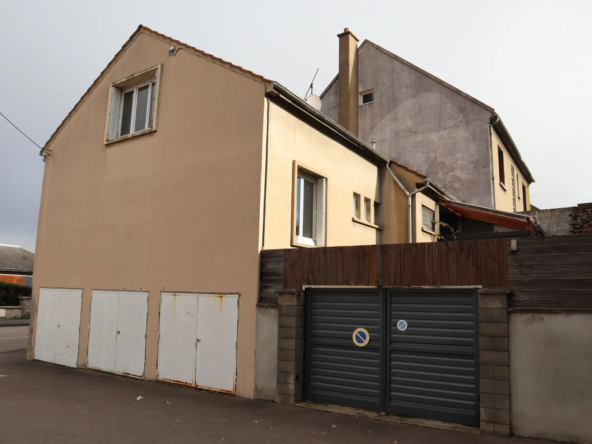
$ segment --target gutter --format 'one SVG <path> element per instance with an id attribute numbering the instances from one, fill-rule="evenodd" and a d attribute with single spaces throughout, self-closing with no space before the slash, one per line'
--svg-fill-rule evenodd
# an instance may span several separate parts
<path id="1" fill-rule="evenodd" d="M 311 106 L 279 83 L 274 81 L 272 82 L 272 86 L 275 92 L 294 105 L 313 117 L 318 121 L 336 133 L 344 137 L 359 148 L 366 152 L 376 159 L 390 162 L 390 159 L 385 156 L 374 149 L 361 139 L 340 125 L 339 124 Z"/>
<path id="2" fill-rule="evenodd" d="M 423 179 L 425 180 L 425 184 L 423 187 L 410 192 L 403 185 L 398 178 L 390 168 L 390 164 L 391 160 L 389 159 L 387 162 L 386 167 L 389 172 L 401 189 L 407 195 L 408 199 L 408 226 L 409 230 L 408 233 L 409 239 L 409 243 L 413 243 L 413 224 L 412 201 L 414 195 L 430 187 L 430 178 Z"/>

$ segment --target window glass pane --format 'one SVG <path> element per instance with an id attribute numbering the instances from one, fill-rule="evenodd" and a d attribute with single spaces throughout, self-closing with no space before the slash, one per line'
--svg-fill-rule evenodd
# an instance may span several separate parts
<path id="1" fill-rule="evenodd" d="M 372 93 L 369 93 L 362 95 L 362 104 L 370 103 L 374 101 L 374 92 L 370 92 Z"/>
<path id="2" fill-rule="evenodd" d="M 431 231 L 435 231 L 434 229 L 434 225 L 435 223 L 434 218 L 435 212 L 428 208 L 424 206 L 422 206 L 422 223 L 423 227 Z"/>
<path id="3" fill-rule="evenodd" d="M 148 109 L 149 85 L 146 85 L 138 90 L 138 95 L 136 109 L 136 116 L 134 130 L 135 132 L 140 131 L 146 128 L 146 120 Z"/>
<path id="4" fill-rule="evenodd" d="M 367 198 L 365 198 L 365 215 L 364 219 L 368 222 L 371 222 L 371 200 Z"/>
<path id="5" fill-rule="evenodd" d="M 304 179 L 303 200 L 303 207 L 302 236 L 308 238 L 313 238 L 313 222 L 314 200 L 314 184 Z"/>
<path id="6" fill-rule="evenodd" d="M 151 92 L 150 107 L 149 122 L 149 126 L 147 127 L 152 128 L 153 126 L 153 117 L 154 113 L 155 99 L 156 84 L 154 81 L 151 86 Z"/>
<path id="7" fill-rule="evenodd" d="M 130 134 L 131 130 L 131 124 L 133 103 L 134 91 L 130 91 L 125 93 L 123 99 L 123 104 L 121 120 L 121 127 L 120 136 L 124 136 Z"/>
<path id="8" fill-rule="evenodd" d="M 297 178 L 296 195 L 296 236 L 300 235 L 300 211 L 301 205 L 300 207 L 301 193 L 301 188 L 303 180 L 302 178 Z"/>

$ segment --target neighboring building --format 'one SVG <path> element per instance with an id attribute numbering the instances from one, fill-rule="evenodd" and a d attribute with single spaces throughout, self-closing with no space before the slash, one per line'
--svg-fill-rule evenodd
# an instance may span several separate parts
<path id="1" fill-rule="evenodd" d="M 541 226 L 546 236 L 592 234 L 592 203 L 583 203 L 573 207 L 557 208 L 541 210 L 532 208 L 531 211 L 522 213 L 523 214 L 536 219 L 538 224 Z"/>
<path id="2" fill-rule="evenodd" d="M 529 210 L 529 187 L 534 180 L 506 127 L 494 109 L 366 39 L 358 48 L 358 39 L 347 29 L 339 36 L 339 73 L 322 94 L 322 112 L 370 144 L 374 143 L 379 151 L 396 160 L 429 176 L 464 202 L 508 212 Z"/>
<path id="3" fill-rule="evenodd" d="M 32 286 L 32 278 L 34 265 L 35 253 L 18 246 L 0 244 L 0 282 L 10 283 L 27 286 Z"/>
<path id="4" fill-rule="evenodd" d="M 37 241 L 37 266 L 33 291 L 35 320 L 27 357 L 75 367 L 89 367 L 152 380 L 156 379 L 249 396 L 264 396 L 266 357 L 278 351 L 266 341 L 266 319 L 258 317 L 260 251 L 266 249 L 437 241 L 437 200 L 459 201 L 428 177 L 391 160 L 275 82 L 144 27 L 140 26 L 76 105 L 40 152 L 46 158 Z"/>

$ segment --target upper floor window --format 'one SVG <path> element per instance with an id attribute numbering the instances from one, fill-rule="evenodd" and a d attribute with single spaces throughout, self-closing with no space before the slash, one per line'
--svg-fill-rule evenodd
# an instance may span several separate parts
<path id="1" fill-rule="evenodd" d="M 308 171 L 298 168 L 295 187 L 294 242 L 292 243 L 313 246 L 325 246 L 326 217 L 326 179 L 322 177 L 310 174 Z"/>
<path id="2" fill-rule="evenodd" d="M 368 104 L 374 102 L 374 90 L 369 90 L 361 93 L 360 94 L 360 103 L 361 105 Z"/>
<path id="3" fill-rule="evenodd" d="M 367 222 L 372 223 L 371 216 L 371 211 L 372 203 L 371 199 L 367 198 L 364 198 L 364 220 Z"/>
<path id="4" fill-rule="evenodd" d="M 435 211 L 427 207 L 422 205 L 422 227 L 432 232 L 435 232 Z"/>
<path id="5" fill-rule="evenodd" d="M 523 211 L 528 211 L 527 194 L 526 186 L 523 183 L 522 185 L 522 193 L 523 207 Z"/>
<path id="6" fill-rule="evenodd" d="M 361 198 L 360 194 L 356 193 L 353 193 L 353 217 L 359 219 L 361 219 Z"/>
<path id="7" fill-rule="evenodd" d="M 133 75 L 112 84 L 109 100 L 109 110 L 106 139 L 106 143 L 111 142 L 137 134 L 155 130 L 156 120 L 159 74 L 161 67 L 157 66 Z"/>
<path id="8" fill-rule="evenodd" d="M 513 209 L 514 213 L 516 210 L 516 188 L 514 171 L 514 167 L 512 164 L 511 169 L 512 180 L 511 183 L 512 189 Z"/>
<path id="9" fill-rule="evenodd" d="M 504 155 L 502 150 L 498 145 L 498 160 L 499 176 L 499 180 L 501 184 L 505 185 L 505 176 L 504 159 Z"/>

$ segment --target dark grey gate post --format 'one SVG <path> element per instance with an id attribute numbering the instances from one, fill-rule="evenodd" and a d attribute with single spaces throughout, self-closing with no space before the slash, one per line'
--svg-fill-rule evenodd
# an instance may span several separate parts
<path id="1" fill-rule="evenodd" d="M 278 392 L 281 404 L 292 405 L 302 401 L 303 385 L 304 335 L 305 296 L 302 290 L 279 290 L 278 295 L 278 385 Z"/>
<path id="2" fill-rule="evenodd" d="M 493 434 L 501 436 L 509 436 L 511 430 L 510 423 L 509 360 L 508 327 L 508 299 L 509 289 L 501 288 L 484 288 L 479 291 L 479 323 L 480 365 L 480 426 L 482 434 Z"/>

